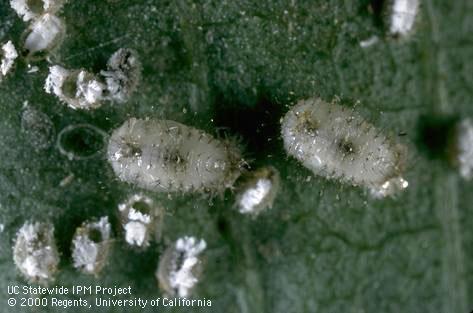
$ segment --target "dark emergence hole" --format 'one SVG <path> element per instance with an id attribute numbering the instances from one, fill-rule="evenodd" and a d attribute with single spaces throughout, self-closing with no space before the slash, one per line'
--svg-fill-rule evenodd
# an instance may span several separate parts
<path id="1" fill-rule="evenodd" d="M 145 215 L 149 215 L 151 211 L 151 209 L 150 207 L 146 202 L 142 201 L 137 201 L 132 204 L 133 209 L 134 209 L 139 212 Z"/>
<path id="2" fill-rule="evenodd" d="M 102 234 L 100 230 L 95 228 L 91 228 L 93 229 L 90 229 L 89 236 L 90 240 L 95 243 L 100 243 L 102 240 Z"/>
<path id="3" fill-rule="evenodd" d="M 43 5 L 43 0 L 28 0 L 27 2 L 27 6 L 33 13 L 38 14 L 42 14 L 44 11 Z"/>
<path id="4" fill-rule="evenodd" d="M 277 142 L 280 137 L 280 119 L 283 114 L 283 106 L 273 102 L 264 97 L 260 97 L 256 104 L 251 106 L 240 103 L 226 101 L 221 97 L 217 97 L 217 103 L 215 119 L 214 119 L 216 127 L 230 130 L 231 133 L 237 134 L 242 136 L 245 144 L 251 154 L 256 156 L 261 155 L 267 156 L 277 146 Z"/>
<path id="5" fill-rule="evenodd" d="M 431 115 L 429 116 L 423 116 L 419 119 L 418 128 L 418 138 L 417 142 L 422 151 L 424 151 L 430 158 L 446 160 L 451 143 L 454 134 L 455 126 L 458 121 L 458 117 L 452 116 L 443 116 Z"/>

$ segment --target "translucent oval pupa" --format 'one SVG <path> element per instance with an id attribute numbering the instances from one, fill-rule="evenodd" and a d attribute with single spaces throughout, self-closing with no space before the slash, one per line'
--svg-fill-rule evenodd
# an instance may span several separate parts
<path id="1" fill-rule="evenodd" d="M 382 133 L 353 110 L 335 103 L 328 103 L 320 99 L 314 98 L 300 101 L 286 114 L 282 122 L 282 136 L 285 148 L 288 153 L 317 175 L 368 188 L 375 197 L 382 197 L 393 194 L 407 187 L 407 181 L 403 179 L 401 175 L 405 162 L 405 148 L 398 144 Z"/>
<path id="2" fill-rule="evenodd" d="M 167 120 L 130 118 L 112 133 L 109 141 L 107 157 L 116 175 L 123 181 L 134 184 L 142 188 L 154 191 L 167 192 L 187 192 L 191 191 L 210 192 L 219 192 L 231 187 L 242 171 L 243 161 L 239 150 L 236 145 L 229 141 L 219 140 L 201 130 L 173 121 Z"/>

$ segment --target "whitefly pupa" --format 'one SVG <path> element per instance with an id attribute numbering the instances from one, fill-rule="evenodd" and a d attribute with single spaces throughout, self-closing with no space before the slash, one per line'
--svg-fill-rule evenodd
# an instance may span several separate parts
<path id="1" fill-rule="evenodd" d="M 17 231 L 15 242 L 13 248 L 13 259 L 15 264 L 19 270 L 28 281 L 38 283 L 46 283 L 53 280 L 54 276 L 57 271 L 57 267 L 59 263 L 59 256 L 54 237 L 54 227 L 52 224 L 43 222 L 27 222 Z"/>
<path id="2" fill-rule="evenodd" d="M 391 34 L 397 36 L 404 37 L 411 33 L 414 27 L 415 21 L 418 14 L 419 8 L 419 0 L 388 0 L 389 6 L 389 30 Z"/>
<path id="3" fill-rule="evenodd" d="M 64 21 L 53 14 L 46 13 L 33 21 L 23 35 L 23 47 L 27 54 L 27 57 L 31 59 L 39 59 L 43 58 L 60 45 L 65 36 L 66 28 Z"/>
<path id="4" fill-rule="evenodd" d="M 401 177 L 405 164 L 406 149 L 382 133 L 353 110 L 335 103 L 329 103 L 317 98 L 299 101 L 282 119 L 282 134 L 285 150 L 317 175 L 347 183 L 368 188 L 373 196 L 380 198 L 394 194 L 408 186 L 407 180 Z"/>
<path id="5" fill-rule="evenodd" d="M 18 53 L 15 47 L 11 41 L 9 41 L 2 45 L 0 52 L 0 83 L 6 75 L 10 72 L 14 65 L 14 63 L 17 57 L 18 57 Z"/>
<path id="6" fill-rule="evenodd" d="M 122 103 L 127 101 L 136 89 L 141 79 L 141 64 L 139 60 L 137 52 L 135 50 L 127 48 L 121 48 L 114 53 L 113 53 L 107 63 L 107 70 L 99 72 L 105 79 L 107 87 L 107 98 L 110 100 Z"/>
<path id="7" fill-rule="evenodd" d="M 111 225 L 106 216 L 96 221 L 89 221 L 85 222 L 79 227 L 76 230 L 72 240 L 72 255 L 74 267 L 84 273 L 98 275 L 105 265 L 107 261 L 111 244 Z"/>
<path id="8" fill-rule="evenodd" d="M 161 288 L 167 295 L 171 296 L 188 297 L 200 279 L 203 270 L 201 254 L 207 247 L 205 240 L 196 238 L 191 236 L 185 236 L 180 238 L 171 246 L 167 248 L 161 257 L 159 263 L 158 268 L 155 274 Z"/>
<path id="9" fill-rule="evenodd" d="M 115 173 L 121 180 L 152 191 L 169 192 L 203 192 L 216 193 L 233 186 L 234 181 L 238 178 L 242 171 L 243 161 L 241 153 L 236 144 L 230 141 L 216 139 L 211 135 L 203 131 L 174 121 L 154 119 L 142 119 L 130 118 L 114 131 L 110 137 L 108 147 L 107 157 Z"/>
<path id="10" fill-rule="evenodd" d="M 119 213 L 122 226 L 125 233 L 125 240 L 129 245 L 144 248 L 148 246 L 151 239 L 155 238 L 156 240 L 160 240 L 161 231 L 165 212 L 163 207 L 155 204 L 153 200 L 143 194 L 133 194 L 125 202 L 118 204 Z"/>
<path id="11" fill-rule="evenodd" d="M 10 0 L 10 6 L 25 22 L 34 19 L 38 18 L 42 15 L 46 13 L 55 13 L 61 9 L 66 0 Z"/>
<path id="12" fill-rule="evenodd" d="M 53 94 L 73 109 L 84 109 L 86 110 L 95 109 L 101 106 L 102 102 L 105 98 L 106 85 L 102 82 L 93 74 L 85 70 L 69 70 L 58 65 L 50 66 L 49 74 L 46 78 L 44 88 L 47 93 Z"/>
<path id="13" fill-rule="evenodd" d="M 279 190 L 280 180 L 279 170 L 271 166 L 264 166 L 253 171 L 249 171 L 243 174 L 236 183 L 236 198 L 235 205 L 240 213 L 256 216 L 267 208 L 271 208 L 275 198 Z"/>

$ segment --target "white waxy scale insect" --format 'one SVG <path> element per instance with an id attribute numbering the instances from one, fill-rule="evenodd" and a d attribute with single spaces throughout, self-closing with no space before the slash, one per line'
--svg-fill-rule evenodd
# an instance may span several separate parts
<path id="1" fill-rule="evenodd" d="M 169 120 L 131 118 L 113 132 L 109 140 L 108 151 L 108 159 L 115 173 L 121 180 L 152 191 L 169 192 L 184 192 L 193 191 L 218 192 L 233 186 L 234 182 L 241 173 L 243 162 L 240 151 L 232 142 L 218 140 L 201 130 Z"/>
<path id="2" fill-rule="evenodd" d="M 141 194 L 133 194 L 126 202 L 119 204 L 118 207 L 123 228 L 125 232 L 125 240 L 130 245 L 140 247 L 146 247 L 149 245 L 150 239 L 154 237 L 159 241 L 164 214 L 164 208 L 155 205 L 153 199 Z"/>
<path id="3" fill-rule="evenodd" d="M 141 72 L 141 66 L 137 54 L 134 50 L 122 48 L 113 54 L 107 64 L 108 71 L 101 71 L 100 75 L 95 75 L 84 70 L 69 70 L 57 65 L 50 67 L 50 72 L 46 80 L 44 87 L 47 93 L 54 94 L 62 101 L 70 107 L 74 109 L 95 109 L 101 106 L 103 101 L 107 100 L 120 102 L 122 103 L 127 101 L 132 93 L 135 91 L 140 80 Z"/>
<path id="4" fill-rule="evenodd" d="M 57 268 L 59 261 L 59 257 L 54 238 L 54 226 L 48 223 L 37 222 L 33 223 L 27 222 L 18 230 L 13 248 L 13 259 L 15 264 L 22 274 L 31 282 L 46 283 L 52 280 Z"/>
<path id="5" fill-rule="evenodd" d="M 18 56 L 18 53 L 16 49 L 11 41 L 9 41 L 2 45 L 0 53 L 0 57 L 1 61 L 0 66 L 0 83 L 2 80 L 13 67 L 15 61 Z"/>
<path id="6" fill-rule="evenodd" d="M 198 282 L 202 272 L 202 262 L 198 257 L 206 249 L 206 243 L 203 239 L 199 240 L 194 237 L 189 237 L 185 236 L 177 240 L 174 245 L 166 249 L 160 260 L 156 275 L 160 286 L 165 293 L 171 296 L 188 297 L 195 286 Z"/>
<path id="7" fill-rule="evenodd" d="M 468 180 L 473 178 L 473 120 L 469 118 L 466 118 L 459 123 L 456 128 L 456 134 L 454 151 L 455 157 L 454 163 L 458 166 L 460 174 L 462 177 Z"/>
<path id="8" fill-rule="evenodd" d="M 79 227 L 76 230 L 72 240 L 72 255 L 74 267 L 87 274 L 92 274 L 97 275 L 103 268 L 107 261 L 111 244 L 111 225 L 108 220 L 108 217 L 103 217 L 99 220 L 94 222 L 85 222 Z"/>
<path id="9" fill-rule="evenodd" d="M 418 13 L 419 7 L 419 0 L 393 0 L 390 18 L 390 33 L 394 35 L 406 36 L 412 31 L 416 17 Z"/>
<path id="10" fill-rule="evenodd" d="M 336 103 L 328 103 L 320 99 L 301 100 L 286 114 L 282 122 L 282 136 L 285 148 L 288 153 L 317 175 L 347 183 L 364 186 L 370 190 L 373 196 L 379 198 L 394 194 L 398 191 L 407 187 L 408 183 L 401 176 L 405 160 L 405 148 L 395 143 L 366 121 L 357 113 Z"/>
<path id="11" fill-rule="evenodd" d="M 106 71 L 101 71 L 101 75 L 105 77 L 106 85 L 107 83 L 108 98 L 113 101 L 122 102 L 120 103 L 126 102 L 137 87 L 141 78 L 141 63 L 139 62 L 138 55 L 133 49 L 121 48 L 112 55 L 108 61 Z"/>
<path id="12" fill-rule="evenodd" d="M 267 208 L 271 208 L 279 189 L 280 181 L 279 173 L 275 167 L 268 166 L 256 170 L 245 173 L 237 183 L 237 188 L 236 205 L 240 213 L 245 214 L 249 214 L 256 216 Z"/>
<path id="13" fill-rule="evenodd" d="M 49 75 L 46 79 L 44 88 L 47 93 L 56 95 L 59 99 L 67 104 L 71 109 L 94 109 L 100 107 L 105 96 L 106 85 L 98 80 L 94 75 L 84 70 L 69 70 L 57 65 L 55 65 L 50 67 Z"/>
<path id="14" fill-rule="evenodd" d="M 66 0 L 10 0 L 10 6 L 25 22 L 37 18 L 46 13 L 56 13 L 62 7 Z"/>
<path id="15" fill-rule="evenodd" d="M 30 57 L 35 57 L 42 54 L 46 54 L 58 46 L 63 40 L 65 33 L 65 23 L 59 18 L 52 14 L 46 13 L 33 21 L 27 30 L 24 41 L 24 47 Z"/>

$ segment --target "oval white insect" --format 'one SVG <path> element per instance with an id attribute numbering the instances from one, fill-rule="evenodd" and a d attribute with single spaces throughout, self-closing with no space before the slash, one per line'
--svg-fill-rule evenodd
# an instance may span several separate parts
<path id="1" fill-rule="evenodd" d="M 317 175 L 355 185 L 360 185 L 368 188 L 374 197 L 382 197 L 393 194 L 402 189 L 406 188 L 408 184 L 401 176 L 405 161 L 405 148 L 395 143 L 366 121 L 359 114 L 336 103 L 328 103 L 320 99 L 301 100 L 286 114 L 282 122 L 282 136 L 286 151 Z"/>
<path id="2" fill-rule="evenodd" d="M 87 274 L 92 274 L 97 275 L 105 265 L 107 261 L 111 244 L 111 225 L 106 216 L 95 222 L 85 222 L 79 227 L 76 230 L 72 240 L 72 255 L 74 267 Z"/>
<path id="3" fill-rule="evenodd" d="M 34 20 L 25 33 L 24 38 L 24 48 L 26 51 L 29 58 L 34 59 L 38 59 L 43 57 L 56 48 L 62 41 L 65 35 L 66 30 L 64 22 L 58 17 L 52 14 L 47 13 Z"/>
<path id="4" fill-rule="evenodd" d="M 393 35 L 406 36 L 412 31 L 419 8 L 419 0 L 393 0 L 391 5 L 390 26 L 390 33 Z"/>
<path id="5" fill-rule="evenodd" d="M 267 208 L 271 208 L 275 198 L 279 190 L 280 178 L 278 170 L 270 165 L 256 170 L 245 173 L 237 183 L 236 206 L 241 214 L 249 214 L 256 216 Z"/>
<path id="6" fill-rule="evenodd" d="M 56 13 L 62 7 L 66 0 L 10 0 L 10 5 L 13 10 L 26 22 L 38 17 L 46 13 Z"/>
<path id="7" fill-rule="evenodd" d="M 239 149 L 231 142 L 218 140 L 201 130 L 181 124 L 176 121 L 152 119 L 147 120 L 131 118 L 113 132 L 110 138 L 108 148 L 108 159 L 115 173 L 121 180 L 152 191 L 169 192 L 184 192 L 193 191 L 216 192 L 222 191 L 226 188 L 231 187 L 242 171 L 243 162 Z"/>
<path id="8" fill-rule="evenodd" d="M 48 223 L 36 222 L 35 223 L 27 222 L 18 230 L 13 248 L 13 259 L 16 266 L 29 282 L 46 283 L 52 280 L 59 264 L 59 255 L 56 246 L 54 236 L 54 226 Z"/>
<path id="9" fill-rule="evenodd" d="M 136 90 L 141 78 L 141 64 L 139 60 L 137 52 L 134 50 L 126 48 L 122 48 L 112 54 L 112 55 L 108 61 L 106 71 L 101 71 L 101 73 L 105 78 L 107 86 L 108 96 L 107 94 L 108 99 L 122 103 L 128 100 L 132 93 Z"/>
<path id="10" fill-rule="evenodd" d="M 2 80 L 13 67 L 15 61 L 18 56 L 18 53 L 15 47 L 11 41 L 9 41 L 2 45 L 2 48 L 0 54 L 1 63 L 0 64 L 0 83 Z"/>
<path id="11" fill-rule="evenodd" d="M 174 245 L 167 248 L 160 259 L 156 275 L 160 287 L 167 295 L 172 296 L 176 295 L 180 297 L 188 297 L 195 286 L 197 284 L 202 273 L 202 262 L 199 256 L 206 248 L 206 243 L 203 239 L 199 240 L 194 237 L 185 236 L 177 240 Z"/>
<path id="12" fill-rule="evenodd" d="M 164 208 L 160 206 L 155 205 L 152 199 L 142 194 L 134 194 L 124 203 L 119 204 L 118 208 L 122 225 L 125 232 L 125 240 L 130 245 L 140 247 L 147 247 L 151 238 L 155 237 L 158 241 L 160 238 L 161 231 L 164 215 Z"/>

